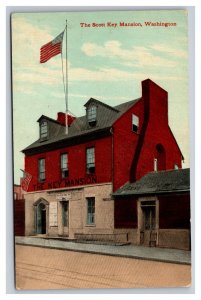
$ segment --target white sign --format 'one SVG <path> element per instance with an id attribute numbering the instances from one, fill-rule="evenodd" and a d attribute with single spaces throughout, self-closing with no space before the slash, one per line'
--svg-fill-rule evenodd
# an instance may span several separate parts
<path id="1" fill-rule="evenodd" d="M 57 202 L 50 202 L 49 209 L 49 226 L 58 226 L 57 211 Z"/>
<path id="2" fill-rule="evenodd" d="M 60 193 L 56 194 L 56 199 L 61 201 L 64 200 L 70 200 L 71 198 L 71 193 Z"/>

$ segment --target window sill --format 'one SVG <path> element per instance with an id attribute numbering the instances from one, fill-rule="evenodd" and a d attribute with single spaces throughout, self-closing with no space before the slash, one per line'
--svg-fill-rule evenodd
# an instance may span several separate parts
<path id="1" fill-rule="evenodd" d="M 94 224 L 86 224 L 85 227 L 96 227 L 96 225 Z"/>

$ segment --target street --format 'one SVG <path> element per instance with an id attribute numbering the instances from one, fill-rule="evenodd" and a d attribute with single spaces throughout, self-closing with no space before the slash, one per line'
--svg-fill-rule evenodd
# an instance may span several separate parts
<path id="1" fill-rule="evenodd" d="M 191 265 L 186 265 L 158 262 L 128 258 L 84 253 L 30 246 L 16 245 L 16 288 L 21 290 L 40 289 L 58 289 L 93 288 L 133 288 L 182 287 L 189 286 L 191 281 Z"/>

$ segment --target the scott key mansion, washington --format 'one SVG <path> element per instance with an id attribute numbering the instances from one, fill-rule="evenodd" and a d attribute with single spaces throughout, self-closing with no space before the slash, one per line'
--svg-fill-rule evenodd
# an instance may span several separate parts
<path id="1" fill-rule="evenodd" d="M 42 235 L 50 237 L 61 237 L 69 239 L 100 241 L 108 241 L 160 247 L 170 247 L 182 249 L 190 249 L 190 198 L 189 169 L 182 169 L 182 154 L 168 123 L 168 93 L 148 78 L 142 82 L 142 94 L 140 98 L 113 107 L 109 105 L 92 98 L 85 104 L 86 114 L 78 119 L 68 114 L 68 136 L 65 132 L 65 114 L 59 112 L 56 120 L 43 115 L 38 120 L 40 131 L 39 139 L 23 150 L 25 157 L 25 171 L 32 176 L 25 198 L 25 236 Z"/>

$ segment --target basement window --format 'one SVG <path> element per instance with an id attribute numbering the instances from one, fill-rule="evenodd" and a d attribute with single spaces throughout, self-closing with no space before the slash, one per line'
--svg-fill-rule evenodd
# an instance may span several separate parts
<path id="1" fill-rule="evenodd" d="M 139 117 L 134 114 L 132 114 L 132 131 L 137 133 L 138 132 L 139 124 Z"/>

